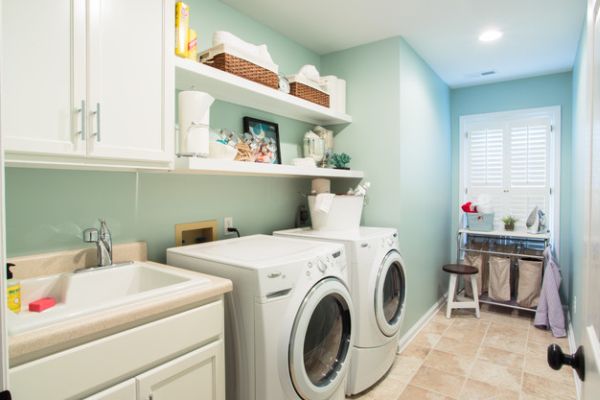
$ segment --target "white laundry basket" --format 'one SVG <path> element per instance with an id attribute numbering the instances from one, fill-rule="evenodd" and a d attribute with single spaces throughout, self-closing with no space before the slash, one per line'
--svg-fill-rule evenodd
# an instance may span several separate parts
<path id="1" fill-rule="evenodd" d="M 328 213 L 321 211 L 315 209 L 316 195 L 309 195 L 308 201 L 313 230 L 329 231 L 356 230 L 360 227 L 360 223 L 364 201 L 364 196 L 336 195 L 333 199 L 331 207 Z"/>

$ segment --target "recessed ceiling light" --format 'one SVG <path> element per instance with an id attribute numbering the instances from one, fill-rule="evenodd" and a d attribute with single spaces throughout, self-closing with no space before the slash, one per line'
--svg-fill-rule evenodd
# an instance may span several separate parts
<path id="1" fill-rule="evenodd" d="M 503 32 L 494 29 L 490 29 L 490 30 L 485 31 L 479 36 L 479 40 L 483 42 L 489 42 L 494 41 L 499 39 L 503 36 Z"/>

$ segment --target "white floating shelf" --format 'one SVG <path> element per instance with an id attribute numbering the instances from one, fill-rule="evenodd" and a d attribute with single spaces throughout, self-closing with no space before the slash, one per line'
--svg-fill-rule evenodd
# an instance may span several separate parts
<path id="1" fill-rule="evenodd" d="M 324 125 L 346 124 L 352 122 L 352 117 L 313 103 L 223 71 L 191 60 L 175 57 L 176 75 L 176 88 L 182 90 L 188 90 L 192 88 L 207 92 L 217 99 L 310 123 Z"/>
<path id="2" fill-rule="evenodd" d="M 317 177 L 340 178 L 363 178 L 365 174 L 361 171 L 353 170 L 341 170 L 329 168 L 314 168 L 299 167 L 291 165 L 269 164 L 260 163 L 200 158 L 177 158 L 175 162 L 175 168 L 174 173 L 181 173 L 215 175 L 254 176 L 293 177 Z"/>

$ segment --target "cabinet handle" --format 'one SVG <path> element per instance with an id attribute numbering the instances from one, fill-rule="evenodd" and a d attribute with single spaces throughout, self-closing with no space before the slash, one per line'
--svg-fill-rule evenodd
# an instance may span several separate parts
<path id="1" fill-rule="evenodd" d="M 96 103 L 96 110 L 91 112 L 92 116 L 95 116 L 96 120 L 96 124 L 97 128 L 96 132 L 91 135 L 96 137 L 96 141 L 99 142 L 101 141 L 101 134 L 100 113 L 100 103 Z"/>
<path id="2" fill-rule="evenodd" d="M 86 114 L 87 116 L 86 108 L 86 104 L 85 100 L 81 100 L 81 108 L 77 109 L 76 110 L 77 113 L 80 113 L 81 123 L 81 130 L 76 132 L 77 135 L 80 135 L 82 140 L 85 140 L 86 120 Z"/>

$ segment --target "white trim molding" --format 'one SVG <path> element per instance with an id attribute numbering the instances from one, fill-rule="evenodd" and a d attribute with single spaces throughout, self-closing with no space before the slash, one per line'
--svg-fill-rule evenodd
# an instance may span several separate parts
<path id="1" fill-rule="evenodd" d="M 569 353 L 573 354 L 577 351 L 577 346 L 573 328 L 570 312 L 567 312 L 567 317 L 568 325 L 567 330 L 567 335 L 569 346 Z M 572 373 L 575 385 L 576 393 L 576 400 L 582 400 L 582 383 L 579 378 L 575 370 L 573 368 Z"/>

